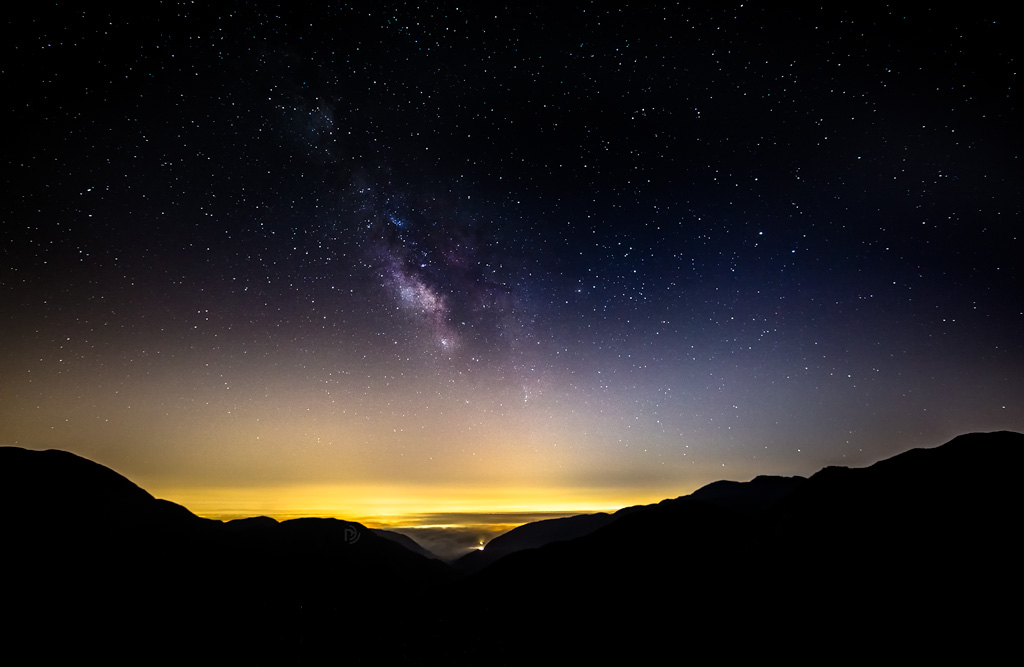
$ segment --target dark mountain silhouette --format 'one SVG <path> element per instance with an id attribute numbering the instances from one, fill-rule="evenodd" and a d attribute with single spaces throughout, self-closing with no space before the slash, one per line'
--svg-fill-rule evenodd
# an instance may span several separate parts
<path id="1" fill-rule="evenodd" d="M 759 476 L 749 482 L 719 481 L 707 485 L 690 494 L 690 498 L 740 512 L 755 515 L 762 514 L 777 502 L 791 493 L 806 481 L 804 477 Z"/>
<path id="2" fill-rule="evenodd" d="M 552 542 L 569 540 L 586 535 L 614 520 L 613 516 L 606 513 L 596 513 L 536 521 L 522 525 L 493 539 L 487 544 L 485 549 L 471 552 L 453 563 L 455 569 L 464 574 L 472 574 L 503 557 L 514 552 L 543 546 Z"/>
<path id="3" fill-rule="evenodd" d="M 453 563 L 453 567 L 462 574 L 472 574 L 514 552 L 541 547 L 551 543 L 570 540 L 587 535 L 621 517 L 658 506 L 667 506 L 690 498 L 742 512 L 759 514 L 807 480 L 801 477 L 760 476 L 749 482 L 720 481 L 704 486 L 688 496 L 665 500 L 655 505 L 626 507 L 612 514 L 598 513 L 551 519 L 525 524 L 491 540 L 483 550 L 471 552 Z"/>
<path id="4" fill-rule="evenodd" d="M 350 616 L 349 628 L 365 641 L 385 631 L 380 621 L 399 598 L 407 599 L 450 578 L 449 568 L 357 523 L 328 519 L 299 519 L 281 522 L 262 517 L 224 523 L 197 517 L 183 507 L 157 499 L 113 471 L 67 452 L 0 448 L 0 507 L 4 538 L 4 607 L 14 621 L 9 633 L 54 659 L 95 652 L 118 662 L 176 661 L 200 654 L 212 659 L 275 664 L 316 657 L 308 652 L 318 644 L 309 638 L 329 631 L 325 625 Z"/>
<path id="5" fill-rule="evenodd" d="M 327 518 L 278 522 L 263 516 L 224 523 L 198 518 L 180 506 L 158 500 L 111 470 L 67 453 L 0 448 L 0 509 L 2 513 L 5 631 L 9 652 L 31 649 L 40 662 L 97 655 L 109 662 L 196 662 L 408 664 L 638 663 L 699 658 L 750 659 L 774 655 L 826 661 L 841 659 L 992 660 L 1014 647 L 1021 580 L 1016 534 L 1021 508 L 1019 485 L 1024 435 L 1004 432 L 961 436 L 938 448 L 913 450 L 862 469 L 827 468 L 808 478 L 759 477 L 747 483 L 715 482 L 689 495 L 652 505 L 528 524 L 491 542 L 500 557 L 457 581 L 451 568 L 358 523 Z"/>
<path id="6" fill-rule="evenodd" d="M 158 526 L 162 529 L 192 524 L 213 523 L 195 516 L 185 508 L 165 500 L 158 500 L 126 478 L 103 466 L 70 453 L 56 450 L 34 451 L 11 447 L 0 447 L 0 507 L 6 519 L 28 528 L 34 526 L 39 517 L 46 517 L 51 524 L 60 524 L 71 530 L 88 526 L 92 529 L 113 529 L 131 526 Z"/>
<path id="7" fill-rule="evenodd" d="M 572 641 L 556 657 L 602 661 L 648 655 L 651 643 L 663 647 L 686 641 L 686 647 L 749 658 L 762 656 L 772 647 L 828 647 L 828 651 L 899 658 L 996 656 L 1014 634 L 1015 615 L 1005 613 L 1003 605 L 1021 594 L 1020 551 L 1013 529 L 1020 519 L 1019 477 L 1024 449 L 1024 435 L 1003 432 L 962 436 L 936 449 L 913 450 L 863 469 L 827 468 L 806 480 L 793 479 L 789 494 L 777 487 L 752 504 L 750 491 L 761 485 L 714 484 L 690 496 L 633 509 L 585 537 L 510 554 L 459 585 L 460 604 L 474 603 L 477 618 L 513 634 L 535 627 L 557 628 L 566 637 L 584 637 L 601 627 L 613 629 L 614 637 L 644 637 L 645 641 L 593 645 Z M 487 637 L 486 627 L 476 626 L 468 634 Z M 509 665 L 528 656 L 507 652 Z"/>
<path id="8" fill-rule="evenodd" d="M 428 558 L 439 560 L 438 556 L 411 538 L 401 533 L 380 529 L 369 529 L 376 535 L 380 537 L 394 542 L 409 550 Z"/>

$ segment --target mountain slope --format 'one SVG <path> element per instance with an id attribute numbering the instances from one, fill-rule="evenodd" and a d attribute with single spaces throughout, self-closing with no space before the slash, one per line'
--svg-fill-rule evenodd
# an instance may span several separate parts
<path id="1" fill-rule="evenodd" d="M 827 468 L 806 479 L 760 477 L 746 483 L 715 482 L 687 496 L 604 515 L 586 515 L 525 526 L 505 536 L 511 552 L 462 581 L 452 581 L 450 569 L 356 523 L 331 519 L 208 521 L 152 496 L 113 471 L 70 454 L 0 448 L 0 515 L 4 539 L 5 611 L 9 650 L 30 648 L 44 662 L 95 654 L 115 663 L 209 661 L 303 664 L 341 657 L 349 663 L 480 664 L 651 662 L 660 658 L 717 655 L 743 660 L 803 651 L 829 662 L 839 653 L 859 658 L 992 660 L 1011 648 L 1018 620 L 1009 605 L 1023 593 L 1017 532 L 1022 506 L 1018 480 L 1024 456 L 1024 434 L 968 434 L 934 449 L 912 450 L 863 469 Z"/>
<path id="2" fill-rule="evenodd" d="M 731 656 L 754 657 L 784 637 L 864 654 L 878 651 L 919 656 L 987 654 L 1001 637 L 1013 637 L 1014 617 L 1002 612 L 1003 599 L 1016 599 L 1022 592 L 1016 530 L 1022 505 L 1017 489 L 1024 448 L 1024 435 L 1009 433 L 964 435 L 939 448 L 912 451 L 863 469 L 827 468 L 791 489 L 758 513 L 700 499 L 708 492 L 636 509 L 583 537 L 510 554 L 461 584 L 456 604 L 473 604 L 483 622 L 468 632 L 487 638 L 489 626 L 513 635 L 535 627 L 555 627 L 567 637 L 586 637 L 600 627 L 612 629 L 615 637 L 647 637 L 643 645 L 567 643 L 559 659 L 605 660 L 646 655 L 651 643 L 662 647 L 683 633 L 689 648 L 728 648 Z M 528 657 L 508 654 L 507 665 Z"/>
<path id="3" fill-rule="evenodd" d="M 450 577 L 447 565 L 414 552 L 356 523 L 329 519 L 298 519 L 279 523 L 266 517 L 225 523 L 198 518 L 183 507 L 156 498 L 107 468 L 65 452 L 42 452 L 0 447 L 0 517 L 5 545 L 0 563 L 6 582 L 2 604 L 13 623 L 8 629 L 12 638 L 44 650 L 53 661 L 89 652 L 119 662 L 152 662 L 154 658 L 184 660 L 199 652 L 221 660 L 279 664 L 308 656 L 327 625 L 342 622 L 368 640 L 385 630 L 375 619 Z M 255 643 L 236 641 L 260 627 L 274 628 Z M 64 637 L 58 644 L 48 639 L 54 632 Z"/>
<path id="4" fill-rule="evenodd" d="M 688 499 L 692 499 L 746 513 L 759 514 L 804 482 L 805 478 L 797 477 L 760 476 L 748 482 L 720 481 L 706 485 L 688 496 L 664 500 L 654 505 L 626 507 L 612 514 L 598 513 L 544 520 L 525 524 L 493 539 L 483 550 L 472 552 L 453 563 L 453 567 L 462 574 L 473 574 L 508 555 L 522 550 L 537 548 L 553 543 L 575 539 L 589 534 L 627 515 L 648 510 L 657 506 L 666 506 Z"/>

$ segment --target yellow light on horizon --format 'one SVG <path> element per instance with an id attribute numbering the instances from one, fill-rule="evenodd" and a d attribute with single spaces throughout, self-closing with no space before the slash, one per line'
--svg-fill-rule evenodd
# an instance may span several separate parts
<path id="1" fill-rule="evenodd" d="M 363 517 L 382 525 L 401 521 L 405 517 L 436 514 L 571 513 L 590 513 L 615 510 L 632 505 L 657 502 L 669 496 L 660 494 L 657 489 L 609 489 L 500 488 L 476 486 L 447 487 L 433 486 L 296 484 L 288 485 L 252 487 L 164 487 L 151 489 L 153 495 L 182 505 L 199 516 L 224 520 L 254 516 L 267 516 L 280 520 L 303 517 L 332 517 L 353 520 Z"/>

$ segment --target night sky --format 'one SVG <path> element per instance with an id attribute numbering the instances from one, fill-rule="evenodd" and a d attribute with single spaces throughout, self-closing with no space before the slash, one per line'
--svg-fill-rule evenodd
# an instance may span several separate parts
<path id="1" fill-rule="evenodd" d="M 758 474 L 810 474 L 826 465 L 866 465 L 914 446 L 934 446 L 968 430 L 1024 429 L 1024 276 L 1022 272 L 1020 38 L 1005 10 L 967 3 L 936 11 L 874 4 L 785 11 L 770 3 L 437 3 L 341 2 L 297 10 L 288 3 L 162 2 L 117 9 L 31 3 L 6 19 L 2 64 L 4 138 L 0 232 L 0 445 L 66 449 L 112 467 L 148 490 L 206 515 L 331 513 L 351 517 L 404 513 L 607 509 L 678 496 L 716 479 L 747 480 Z"/>

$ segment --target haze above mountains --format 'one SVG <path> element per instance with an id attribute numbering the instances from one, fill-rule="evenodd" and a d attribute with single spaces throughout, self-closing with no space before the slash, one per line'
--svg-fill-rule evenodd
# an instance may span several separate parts
<path id="1" fill-rule="evenodd" d="M 753 657 L 778 649 L 815 646 L 859 654 L 995 656 L 1013 640 L 1016 616 L 1002 607 L 1021 594 L 1020 548 L 1015 541 L 1021 506 L 1019 483 L 1024 434 L 1000 432 L 964 435 L 934 449 L 916 449 L 861 469 L 829 467 L 807 478 L 762 476 L 748 482 L 716 482 L 682 497 L 651 505 L 527 524 L 493 540 L 487 547 L 449 565 L 433 558 L 408 537 L 336 519 L 275 520 L 264 517 L 222 522 L 197 517 L 181 506 L 154 497 L 114 471 L 67 452 L 0 448 L 0 497 L 6 537 L 3 564 L 8 583 L 4 605 L 13 642 L 52 658 L 96 654 L 120 662 L 196 659 L 248 660 L 257 664 L 308 663 L 339 656 L 353 663 L 414 664 L 517 664 L 538 658 L 606 661 L 615 656 L 640 662 L 667 652 L 729 650 L 731 655 Z"/>

